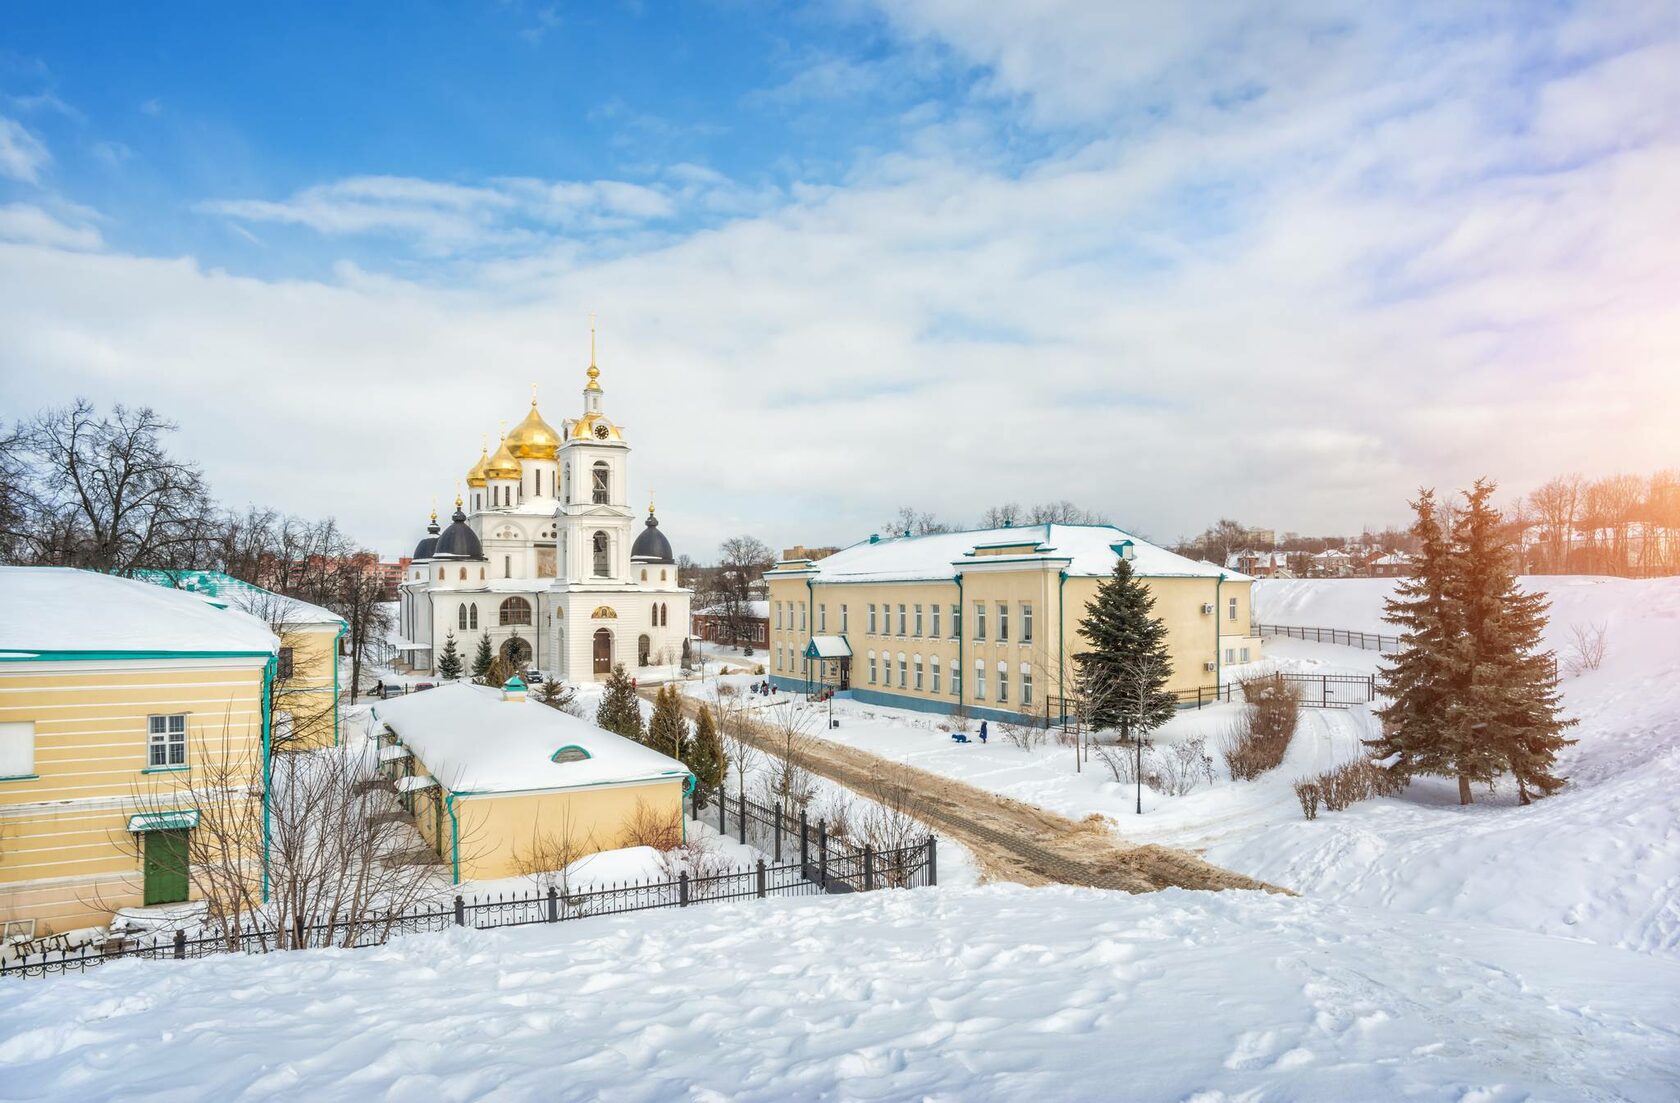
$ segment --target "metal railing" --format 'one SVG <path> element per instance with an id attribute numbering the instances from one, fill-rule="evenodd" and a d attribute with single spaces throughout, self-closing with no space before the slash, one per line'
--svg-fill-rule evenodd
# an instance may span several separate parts
<path id="1" fill-rule="evenodd" d="M 1253 633 L 1263 636 L 1280 636 L 1322 643 L 1331 643 L 1384 653 L 1398 652 L 1401 647 L 1400 637 L 1338 628 L 1255 624 L 1250 628 Z"/>

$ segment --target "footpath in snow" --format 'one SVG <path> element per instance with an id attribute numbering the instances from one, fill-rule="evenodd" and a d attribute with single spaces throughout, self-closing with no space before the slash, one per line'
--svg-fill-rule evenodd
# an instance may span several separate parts
<path id="1" fill-rule="evenodd" d="M 111 964 L 79 978 L 6 983 L 0 995 L 0 1082 L 7 1097 L 46 1101 L 103 1099 L 720 1099 L 923 1098 L 957 1100 L 1517 1100 L 1671 1100 L 1680 1076 L 1680 964 L 1542 936 L 1251 893 L 1127 895 L 1080 889 L 993 886 L 719 905 L 518 929 L 409 936 L 379 949 Z"/>

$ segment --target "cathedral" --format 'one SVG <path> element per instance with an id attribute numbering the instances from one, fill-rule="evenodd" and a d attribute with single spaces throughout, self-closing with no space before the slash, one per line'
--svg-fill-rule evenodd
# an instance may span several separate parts
<path id="1" fill-rule="evenodd" d="M 528 414 L 491 451 L 486 448 L 466 476 L 466 498 L 457 495 L 450 525 L 440 530 L 435 512 L 400 586 L 400 650 L 416 670 L 434 671 L 451 633 L 467 670 L 485 634 L 498 654 L 520 671 L 532 666 L 571 682 L 601 680 L 620 662 L 628 669 L 680 662 L 688 634 L 691 591 L 679 586 L 673 553 L 650 504 L 639 530 L 629 494 L 628 447 L 623 426 L 605 414 L 592 333 L 582 414 L 555 429 L 541 417 L 534 393 Z"/>

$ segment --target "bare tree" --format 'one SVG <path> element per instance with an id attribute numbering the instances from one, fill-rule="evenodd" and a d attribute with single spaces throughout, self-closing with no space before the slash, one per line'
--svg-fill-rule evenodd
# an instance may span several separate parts
<path id="1" fill-rule="evenodd" d="M 1577 473 L 1552 479 L 1532 492 L 1528 500 L 1530 512 L 1541 528 L 1547 570 L 1560 571 L 1566 567 L 1568 550 L 1574 534 L 1580 504 L 1582 479 Z"/>
<path id="2" fill-rule="evenodd" d="M 561 814 L 558 823 L 550 827 L 542 823 L 540 816 L 533 819 L 530 839 L 527 843 L 514 849 L 514 865 L 520 874 L 529 878 L 538 889 L 545 892 L 552 887 L 563 896 L 571 896 L 574 868 L 585 858 L 601 850 L 592 832 L 581 829 L 568 803 Z"/>
<path id="3" fill-rule="evenodd" d="M 1092 525 L 1106 523 L 1106 518 L 1096 512 L 1085 509 L 1066 499 L 1062 499 L 1039 504 L 1033 507 L 1028 516 L 1028 524 L 1048 524 Z"/>
<path id="4" fill-rule="evenodd" d="M 1600 621 L 1574 625 L 1570 628 L 1572 637 L 1566 668 L 1575 675 L 1600 669 L 1607 648 L 1607 622 Z"/>
<path id="5" fill-rule="evenodd" d="M 335 687 L 313 683 L 305 674 L 306 664 L 299 664 L 298 657 L 322 642 L 320 632 L 308 630 L 317 624 L 297 600 L 255 587 L 235 589 L 226 595 L 234 607 L 266 623 L 279 641 L 275 673 L 269 684 L 268 705 L 272 719 L 270 745 L 272 751 L 281 752 L 329 743 L 339 715 L 337 695 L 332 691 Z M 329 637 L 326 646 L 337 646 Z"/>
<path id="6" fill-rule="evenodd" d="M 917 510 L 910 506 L 903 506 L 886 522 L 884 529 L 894 535 L 929 535 L 953 531 L 953 526 L 940 520 L 932 513 Z"/>
<path id="7" fill-rule="evenodd" d="M 775 555 L 770 547 L 754 536 L 741 535 L 724 540 L 719 548 L 719 560 L 715 578 L 716 594 L 715 605 L 720 609 L 733 641 L 747 638 L 747 621 L 750 617 L 752 595 L 762 584 L 764 573 L 775 565 Z"/>
<path id="8" fill-rule="evenodd" d="M 1019 503 L 1010 502 L 988 508 L 981 516 L 980 522 L 981 528 L 996 528 L 1009 527 L 1023 523 L 1025 515 Z"/>
<path id="9" fill-rule="evenodd" d="M 775 802 L 788 814 L 795 815 L 811 800 L 814 790 L 814 779 L 809 765 L 818 738 L 810 733 L 818 715 L 811 705 L 790 696 L 764 710 L 766 721 L 761 730 L 768 743 L 766 759 L 769 792 Z"/>

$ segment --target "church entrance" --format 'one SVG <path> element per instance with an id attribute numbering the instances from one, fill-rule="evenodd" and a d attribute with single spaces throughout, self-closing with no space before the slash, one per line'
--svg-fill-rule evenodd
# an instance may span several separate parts
<path id="1" fill-rule="evenodd" d="M 593 638 L 593 672 L 597 675 L 610 674 L 612 662 L 612 639 L 610 630 L 603 628 L 595 632 Z"/>
<path id="2" fill-rule="evenodd" d="M 530 663 L 532 652 L 529 643 L 520 637 L 514 636 L 505 641 L 501 649 L 501 656 L 505 664 L 515 671 L 524 671 Z"/>
<path id="3" fill-rule="evenodd" d="M 651 645 L 650 636 L 643 634 L 639 637 L 638 644 L 638 666 L 645 667 L 649 665 L 651 649 Z"/>

